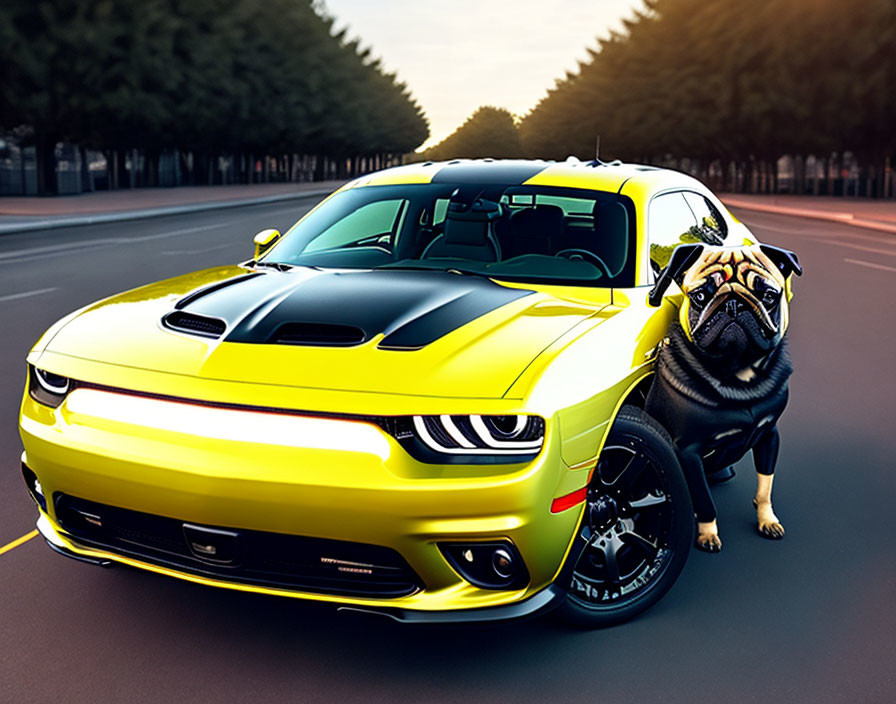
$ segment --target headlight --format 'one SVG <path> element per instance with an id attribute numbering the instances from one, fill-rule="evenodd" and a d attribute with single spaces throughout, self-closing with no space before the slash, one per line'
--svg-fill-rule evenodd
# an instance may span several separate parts
<path id="1" fill-rule="evenodd" d="M 32 398 L 44 405 L 54 408 L 58 407 L 62 402 L 72 386 L 71 380 L 65 377 L 30 366 L 29 371 L 29 391 Z"/>
<path id="2" fill-rule="evenodd" d="M 500 463 L 523 462 L 535 457 L 543 445 L 545 425 L 543 419 L 537 416 L 521 415 L 428 415 L 407 417 L 398 420 L 393 435 L 415 458 L 432 463 Z"/>

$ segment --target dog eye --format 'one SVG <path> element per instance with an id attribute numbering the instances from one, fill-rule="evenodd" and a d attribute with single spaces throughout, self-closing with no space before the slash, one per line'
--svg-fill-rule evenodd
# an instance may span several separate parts
<path id="1" fill-rule="evenodd" d="M 691 298 L 692 302 L 699 306 L 703 306 L 708 299 L 708 295 L 706 291 L 700 289 L 695 291 L 691 294 Z"/>
<path id="2" fill-rule="evenodd" d="M 775 305 L 778 301 L 778 293 L 772 289 L 766 289 L 761 295 L 761 300 L 764 306 L 771 306 Z"/>

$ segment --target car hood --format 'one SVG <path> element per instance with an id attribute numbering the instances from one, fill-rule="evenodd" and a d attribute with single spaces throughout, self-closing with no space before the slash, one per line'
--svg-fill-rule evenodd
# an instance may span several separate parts
<path id="1" fill-rule="evenodd" d="M 603 320 L 597 315 L 606 305 L 597 295 L 593 303 L 568 300 L 522 285 L 500 284 L 482 277 L 428 271 L 323 271 L 301 268 L 284 271 L 253 271 L 240 267 L 220 267 L 164 281 L 121 294 L 92 305 L 48 333 L 42 345 L 48 352 L 114 365 L 219 380 L 311 388 L 446 397 L 501 398 L 531 362 L 574 327 L 583 331 Z"/>

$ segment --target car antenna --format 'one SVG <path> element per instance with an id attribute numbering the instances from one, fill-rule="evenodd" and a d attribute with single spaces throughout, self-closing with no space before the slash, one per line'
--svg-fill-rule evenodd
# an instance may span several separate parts
<path id="1" fill-rule="evenodd" d="M 606 163 L 602 161 L 599 156 L 600 148 L 600 134 L 598 133 L 595 140 L 595 157 L 592 161 L 588 162 L 588 165 L 593 167 L 602 166 Z"/>

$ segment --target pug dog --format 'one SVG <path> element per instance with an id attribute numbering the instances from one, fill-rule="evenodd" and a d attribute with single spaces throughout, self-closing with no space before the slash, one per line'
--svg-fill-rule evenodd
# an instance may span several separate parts
<path id="1" fill-rule="evenodd" d="M 645 410 L 666 428 L 675 444 L 691 494 L 697 522 L 697 547 L 710 553 L 721 550 L 716 510 L 708 485 L 714 474 L 734 474 L 729 468 L 752 450 L 758 482 L 754 502 L 759 534 L 770 539 L 781 539 L 786 531 L 772 508 L 771 493 L 779 445 L 777 422 L 788 402 L 788 379 L 792 369 L 784 338 L 788 325 L 792 274 L 803 274 L 795 253 L 763 244 L 731 248 L 693 244 L 679 244 L 649 295 L 649 304 L 659 306 L 664 292 L 674 280 L 685 294 L 677 322 L 673 322 L 658 351 L 654 379 L 646 399 Z"/>

